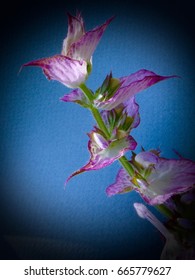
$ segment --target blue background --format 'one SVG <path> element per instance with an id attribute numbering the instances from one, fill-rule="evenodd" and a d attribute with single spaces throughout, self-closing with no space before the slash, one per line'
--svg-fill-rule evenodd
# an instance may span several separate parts
<path id="1" fill-rule="evenodd" d="M 113 15 L 117 15 L 106 31 L 93 56 L 93 71 L 86 84 L 94 91 L 112 69 L 114 77 L 122 77 L 143 68 L 153 71 L 161 75 L 178 75 L 183 78 L 164 81 L 137 95 L 137 101 L 140 105 L 141 125 L 131 133 L 139 144 L 136 151 L 140 150 L 141 145 L 146 149 L 159 147 L 162 151 L 163 156 L 175 157 L 173 148 L 186 157 L 195 160 L 194 145 L 195 141 L 194 48 L 192 6 L 166 1 L 161 5 L 146 1 L 134 3 L 130 1 L 53 1 L 55 3 L 30 1 L 17 2 L 17 6 L 4 8 L 2 47 L 1 54 L 1 151 L 0 226 L 1 259 L 154 259 L 158 259 L 164 243 L 157 230 L 146 221 L 139 218 L 135 212 L 132 204 L 142 200 L 135 192 L 108 198 L 105 193 L 106 187 L 113 182 L 120 166 L 118 162 L 100 171 L 87 172 L 72 179 L 64 190 L 64 182 L 69 175 L 88 161 L 89 155 L 87 148 L 87 134 L 95 124 L 89 111 L 75 104 L 67 104 L 59 101 L 60 97 L 69 92 L 67 88 L 56 82 L 47 81 L 39 68 L 26 68 L 18 75 L 21 64 L 32 60 L 60 53 L 63 40 L 67 33 L 67 22 L 66 11 L 75 14 L 76 10 L 82 11 L 87 31 L 100 24 Z"/>

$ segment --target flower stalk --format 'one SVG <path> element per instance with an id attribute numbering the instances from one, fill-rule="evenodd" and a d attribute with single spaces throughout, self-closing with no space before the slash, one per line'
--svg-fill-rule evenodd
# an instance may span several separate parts
<path id="1" fill-rule="evenodd" d="M 80 85 L 80 88 L 87 98 L 90 103 L 90 109 L 94 118 L 96 121 L 99 127 L 104 133 L 107 139 L 108 141 L 110 137 L 110 134 L 104 122 L 98 109 L 95 108 L 92 103 L 94 99 L 94 97 L 92 93 L 87 86 L 84 83 Z M 130 176 L 133 176 L 134 174 L 134 170 L 132 166 L 128 160 L 125 156 L 121 156 L 119 159 L 119 161 L 120 163 Z"/>
<path id="2" fill-rule="evenodd" d="M 126 156 L 122 156 L 119 160 L 119 161 L 123 167 L 128 173 L 129 175 L 133 177 L 134 175 L 134 170 L 132 166 L 128 160 L 127 160 Z"/>
<path id="3" fill-rule="evenodd" d="M 83 83 L 79 86 L 82 91 L 90 102 L 92 105 L 92 103 L 94 99 L 94 97 L 92 93 L 84 83 Z"/>

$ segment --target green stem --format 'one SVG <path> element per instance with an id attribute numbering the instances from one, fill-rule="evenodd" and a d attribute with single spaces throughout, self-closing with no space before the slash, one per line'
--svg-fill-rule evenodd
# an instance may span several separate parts
<path id="1" fill-rule="evenodd" d="M 159 204 L 161 205 L 155 205 L 155 208 L 160 212 L 166 216 L 166 217 L 171 218 L 173 217 L 173 213 L 163 204 Z"/>
<path id="2" fill-rule="evenodd" d="M 92 107 L 91 106 L 91 111 L 99 127 L 104 133 L 107 139 L 111 138 L 110 137 L 110 134 L 102 118 L 100 113 L 96 108 Z"/>
<path id="3" fill-rule="evenodd" d="M 134 170 L 132 166 L 125 156 L 121 156 L 123 157 L 119 158 L 119 161 L 123 167 L 128 173 L 132 178 L 134 175 Z"/>
<path id="4" fill-rule="evenodd" d="M 92 103 L 94 99 L 94 97 L 92 93 L 87 87 L 85 84 L 81 84 L 80 87 L 80 88 L 90 102 Z"/>
<path id="5" fill-rule="evenodd" d="M 103 120 L 99 111 L 94 107 L 93 106 L 94 95 L 92 93 L 87 87 L 85 84 L 81 84 L 80 87 L 80 88 L 85 95 L 88 99 L 91 104 L 91 105 L 90 109 L 93 115 L 93 116 L 97 123 L 99 127 L 104 133 L 108 141 L 110 137 L 110 134 Z M 119 161 L 123 167 L 131 177 L 134 176 L 134 170 L 132 166 L 128 160 L 125 156 L 121 156 L 123 157 L 119 158 Z"/>

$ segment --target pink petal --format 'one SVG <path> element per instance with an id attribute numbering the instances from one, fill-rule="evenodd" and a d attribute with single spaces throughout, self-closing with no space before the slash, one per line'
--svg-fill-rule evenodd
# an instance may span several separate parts
<path id="1" fill-rule="evenodd" d="M 87 76 L 87 65 L 85 61 L 78 61 L 62 55 L 55 55 L 55 56 L 32 61 L 25 64 L 22 66 L 37 66 L 41 67 L 44 73 L 49 80 L 56 80 L 68 87 L 71 88 L 75 88 L 77 87 L 86 80 Z"/>
<path id="2" fill-rule="evenodd" d="M 146 167 L 147 169 L 152 162 L 153 166 L 150 173 L 146 179 L 148 181 L 146 182 L 138 178 L 137 179 L 137 183 L 139 184 L 139 188 L 135 185 L 133 185 L 133 179 L 129 176 L 125 170 L 121 169 L 118 174 L 115 183 L 109 186 L 106 191 L 109 196 L 125 192 L 128 187 L 133 188 L 138 192 L 139 192 L 143 199 L 150 205 L 161 204 L 165 202 L 174 195 L 184 193 L 192 189 L 195 185 L 195 162 L 185 159 L 169 159 L 159 158 L 156 156 L 152 157 L 151 152 L 142 152 L 139 157 L 139 153 L 136 157 L 143 163 L 146 159 Z"/>
<path id="3" fill-rule="evenodd" d="M 137 213 L 140 218 L 146 219 L 158 229 L 165 238 L 170 238 L 171 235 L 165 226 L 152 214 L 144 204 L 140 203 L 133 203 L 134 207 Z"/>
<path id="4" fill-rule="evenodd" d="M 162 76 L 158 75 L 153 72 L 143 69 L 142 69 L 128 76 L 120 78 L 121 83 L 123 83 L 121 85 L 114 95 L 109 99 L 105 101 L 100 101 L 96 100 L 95 103 L 97 108 L 105 109 L 106 110 L 110 110 L 125 102 L 136 94 L 145 89 L 157 83 L 158 82 L 171 78 L 175 77 L 177 76 Z"/>
<path id="5" fill-rule="evenodd" d="M 110 18 L 102 25 L 93 29 L 93 30 L 87 32 L 76 42 L 72 44 L 67 54 L 68 56 L 73 58 L 76 59 L 82 59 L 89 62 L 93 53 L 95 50 L 106 28 L 113 18 Z"/>
<path id="6" fill-rule="evenodd" d="M 80 14 L 79 13 L 76 17 L 71 15 L 68 12 L 68 31 L 67 36 L 64 40 L 63 42 L 62 55 L 64 55 L 66 56 L 71 45 L 72 44 L 76 42 L 82 37 L 85 32 L 84 27 L 83 20 Z"/>
<path id="7" fill-rule="evenodd" d="M 159 157 L 153 153 L 151 152 L 145 151 L 147 152 L 141 152 L 135 156 L 135 161 L 141 165 L 142 167 L 147 168 L 151 165 L 157 164 Z"/>
<path id="8" fill-rule="evenodd" d="M 95 170 L 97 170 L 105 167 L 111 164 L 116 160 L 122 156 L 123 156 L 126 151 L 130 150 L 134 150 L 137 144 L 133 138 L 133 137 L 129 136 L 121 139 L 110 142 L 108 142 L 106 146 L 105 142 L 105 138 L 103 141 L 101 137 L 98 137 L 98 142 L 97 139 L 97 135 L 96 135 L 94 140 L 94 133 L 97 134 L 93 130 L 90 135 L 89 133 L 90 140 L 88 143 L 88 148 L 90 152 L 91 156 L 91 157 L 88 163 L 80 169 L 75 172 L 67 179 L 66 183 L 74 176 L 86 171 Z M 97 142 L 93 141 L 96 140 Z"/>
<path id="9" fill-rule="evenodd" d="M 186 159 L 174 160 L 175 159 L 169 160 L 160 158 L 158 162 L 155 166 L 155 168 L 148 178 L 148 182 L 150 186 L 148 189 L 144 190 L 143 194 L 145 199 L 148 203 L 152 205 L 157 204 L 161 204 L 163 203 L 172 196 L 176 194 L 182 193 L 192 189 L 195 184 L 195 163 L 191 161 Z"/>
<path id="10" fill-rule="evenodd" d="M 127 111 L 127 116 L 129 116 L 133 119 L 133 123 L 131 125 L 131 129 L 134 128 L 136 128 L 140 123 L 140 122 L 139 105 L 135 102 L 135 98 L 133 95 L 133 97 L 125 101 L 123 104 L 125 108 L 126 113 Z"/>
<path id="11" fill-rule="evenodd" d="M 68 102 L 74 102 L 79 104 L 84 107 L 88 107 L 89 103 L 88 105 L 88 101 L 87 99 L 83 93 L 80 89 L 74 89 L 74 90 L 60 98 L 61 101 Z"/>
<path id="12" fill-rule="evenodd" d="M 121 168 L 118 173 L 116 179 L 115 183 L 106 188 L 106 193 L 109 197 L 110 196 L 117 194 L 126 193 L 124 192 L 130 191 L 134 189 L 134 187 L 130 180 L 130 178 L 126 171 L 122 168 Z"/>

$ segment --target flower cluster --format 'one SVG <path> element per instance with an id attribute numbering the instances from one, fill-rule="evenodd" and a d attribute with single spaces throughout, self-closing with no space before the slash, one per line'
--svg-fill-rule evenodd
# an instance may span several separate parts
<path id="1" fill-rule="evenodd" d="M 195 218 L 194 214 L 195 206 L 195 162 L 181 157 L 177 159 L 166 159 L 161 156 L 161 151 L 157 150 L 144 151 L 143 147 L 141 152 L 137 154 L 134 151 L 137 145 L 136 141 L 131 135 L 131 131 L 139 126 L 140 121 L 139 106 L 136 101 L 136 94 L 161 81 L 176 77 L 177 76 L 162 76 L 146 69 L 142 69 L 134 73 L 124 77 L 116 78 L 111 73 L 106 76 L 101 86 L 94 91 L 88 88 L 85 83 L 92 70 L 92 56 L 103 34 L 113 18 L 108 19 L 105 23 L 89 31 L 85 32 L 84 23 L 80 13 L 75 16 L 68 14 L 68 33 L 64 40 L 61 53 L 48 58 L 43 58 L 26 63 L 24 66 L 36 66 L 41 67 L 46 77 L 52 80 L 56 80 L 69 88 L 74 89 L 70 92 L 59 99 L 64 102 L 74 102 L 88 109 L 92 114 L 97 123 L 88 134 L 89 138 L 88 149 L 90 153 L 90 158 L 88 163 L 70 175 L 66 182 L 76 175 L 86 171 L 101 169 L 111 164 L 118 159 L 122 166 L 117 175 L 116 181 L 107 188 L 106 192 L 108 196 L 134 191 L 138 192 L 143 199 L 143 204 L 137 203 L 133 204 L 139 216 L 148 220 L 160 230 L 166 241 L 161 257 L 166 259 L 187 258 L 195 258 Z M 146 204 L 156 208 L 168 216 L 167 222 L 163 224 L 150 212 L 144 204 Z M 128 151 L 132 151 L 132 157 L 128 160 L 124 154 Z"/>

